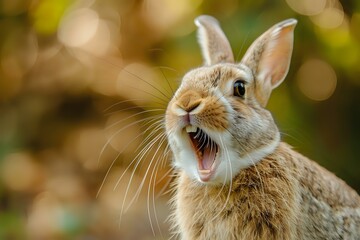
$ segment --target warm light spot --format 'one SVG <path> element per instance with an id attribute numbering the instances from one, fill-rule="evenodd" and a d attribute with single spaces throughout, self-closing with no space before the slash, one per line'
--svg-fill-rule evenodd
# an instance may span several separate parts
<path id="1" fill-rule="evenodd" d="M 167 30 L 174 26 L 178 21 L 188 14 L 196 10 L 196 9 L 202 2 L 202 0 L 183 0 L 179 1 L 175 0 L 148 0 L 144 1 L 143 12 L 144 16 L 149 23 L 155 27 L 158 31 L 162 31 Z M 166 11 L 163 10 L 166 9 Z"/>
<path id="2" fill-rule="evenodd" d="M 40 182 L 42 175 L 41 167 L 34 161 L 31 156 L 25 153 L 14 153 L 7 156 L 3 161 L 1 168 L 1 176 L 4 182 L 7 187 L 13 190 L 20 191 L 30 191 L 38 188 L 37 184 Z"/>
<path id="3" fill-rule="evenodd" d="M 90 86 L 92 90 L 103 95 L 109 96 L 114 97 L 112 96 L 117 96 L 117 79 L 121 68 L 123 63 L 120 56 L 110 57 L 112 56 L 107 56 L 107 57 L 96 62 L 97 70 L 97 74 L 95 77 L 95 81 L 92 81 Z M 83 58 L 81 58 L 85 60 L 89 58 L 88 54 L 84 54 Z M 78 59 L 80 59 L 78 53 L 77 55 Z"/>
<path id="4" fill-rule="evenodd" d="M 55 196 L 61 200 L 76 203 L 76 202 L 81 203 L 83 203 L 85 198 L 86 198 L 86 194 L 84 190 L 84 187 L 79 177 L 71 175 L 72 174 L 63 174 L 65 175 L 51 176 L 51 177 L 46 183 L 46 189 L 50 192 L 54 194 Z"/>
<path id="5" fill-rule="evenodd" d="M 313 59 L 305 62 L 300 68 L 297 74 L 297 83 L 302 93 L 309 98 L 313 100 L 320 101 L 328 99 L 334 92 L 336 87 L 337 81 L 337 77 L 335 72 L 331 66 L 322 60 Z"/>
<path id="6" fill-rule="evenodd" d="M 311 16 L 311 18 L 310 18 L 314 23 L 320 27 L 328 29 L 331 29 L 336 28 L 340 26 L 344 20 L 344 13 L 342 8 L 330 7 L 330 8 L 323 9 L 325 10 L 320 14 L 315 16 Z"/>
<path id="7" fill-rule="evenodd" d="M 115 51 L 116 47 L 112 42 L 110 31 L 108 24 L 108 22 L 103 20 L 99 20 L 98 26 L 93 36 L 88 42 L 81 46 L 81 49 L 86 51 L 95 55 L 104 55 L 110 51 L 111 50 Z"/>
<path id="8" fill-rule="evenodd" d="M 126 99 L 129 99 L 138 104 L 143 106 L 152 102 L 159 102 L 165 104 L 170 100 L 170 94 L 162 90 L 160 81 L 164 81 L 163 77 L 158 75 L 153 69 L 143 64 L 138 63 L 134 63 L 128 65 L 120 72 L 117 83 L 117 90 L 118 94 Z"/>
<path id="9" fill-rule="evenodd" d="M 89 128 L 90 129 L 85 129 L 75 133 L 74 141 L 71 141 L 71 146 L 75 151 L 75 153 L 86 169 L 93 170 L 98 170 L 99 165 L 100 161 L 99 157 L 105 158 L 106 159 L 108 155 L 106 155 L 107 151 L 106 151 L 101 154 L 101 150 L 104 146 L 106 142 L 105 134 L 103 129 Z"/>
<path id="10" fill-rule="evenodd" d="M 93 10 L 86 8 L 82 8 L 69 13 L 62 21 L 58 32 L 58 36 L 61 42 L 65 45 L 72 47 L 80 47 L 88 42 L 93 38 L 96 33 L 98 29 L 99 22 L 100 22 L 98 14 Z"/>
<path id="11" fill-rule="evenodd" d="M 127 169 L 127 170 L 120 168 L 116 167 L 116 168 L 111 169 L 110 173 L 105 180 L 104 184 L 100 190 L 98 199 L 100 204 L 111 210 L 120 210 L 124 202 L 125 208 L 130 204 L 130 200 L 135 196 L 137 188 L 140 186 L 142 179 L 138 174 L 134 173 L 132 169 Z M 141 207 L 139 203 L 133 202 L 139 207 Z M 140 198 L 145 197 L 141 193 Z M 128 192 L 126 190 L 129 186 Z"/>
<path id="12" fill-rule="evenodd" d="M 318 0 L 312 1 L 314 0 L 286 0 L 286 1 L 290 7 L 291 8 L 296 12 L 300 14 L 309 16 L 314 15 L 321 13 L 324 9 L 326 5 L 327 0 Z"/>
<path id="13" fill-rule="evenodd" d="M 44 192 L 36 196 L 34 200 L 30 210 L 28 214 L 27 223 L 27 228 L 28 232 L 33 239 L 51 239 L 56 234 L 60 234 L 61 230 L 59 222 L 59 219 L 63 210 L 62 209 L 59 201 L 54 195 L 49 192 Z"/>

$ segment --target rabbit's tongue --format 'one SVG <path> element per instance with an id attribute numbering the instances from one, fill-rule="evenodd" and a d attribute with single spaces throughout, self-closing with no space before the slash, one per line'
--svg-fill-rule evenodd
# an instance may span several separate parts
<path id="1" fill-rule="evenodd" d="M 201 166 L 203 170 L 211 170 L 213 164 L 215 160 L 216 154 L 216 147 L 205 147 L 203 155 L 201 162 Z"/>

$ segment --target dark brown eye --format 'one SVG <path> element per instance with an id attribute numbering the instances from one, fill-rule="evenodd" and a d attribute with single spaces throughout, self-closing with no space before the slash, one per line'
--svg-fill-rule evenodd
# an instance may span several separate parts
<path id="1" fill-rule="evenodd" d="M 245 82 L 242 80 L 237 80 L 234 84 L 234 96 L 243 97 L 244 97 L 245 93 Z"/>

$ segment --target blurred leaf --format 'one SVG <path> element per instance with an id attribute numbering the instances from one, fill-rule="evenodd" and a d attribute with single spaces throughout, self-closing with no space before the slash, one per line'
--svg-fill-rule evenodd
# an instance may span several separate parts
<path id="1" fill-rule="evenodd" d="M 40 0 L 37 4 L 32 11 L 33 23 L 36 31 L 41 34 L 47 35 L 55 33 L 62 17 L 68 8 L 73 2 L 70 0 Z"/>

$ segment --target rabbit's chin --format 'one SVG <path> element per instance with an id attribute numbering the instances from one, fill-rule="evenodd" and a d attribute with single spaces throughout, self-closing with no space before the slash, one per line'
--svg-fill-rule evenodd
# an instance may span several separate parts
<path id="1" fill-rule="evenodd" d="M 234 144 L 233 139 L 230 134 L 226 132 L 220 133 L 213 133 L 197 128 L 192 127 L 190 131 L 184 130 L 180 133 L 169 136 L 170 144 L 174 154 L 174 164 L 176 168 L 186 173 L 189 178 L 193 179 L 205 184 L 227 184 L 243 169 L 255 164 L 275 150 L 279 143 L 280 139 L 280 134 L 278 133 L 274 140 L 266 145 L 253 150 L 247 153 L 241 152 Z M 206 139 L 207 146 L 197 141 L 200 138 Z"/>

